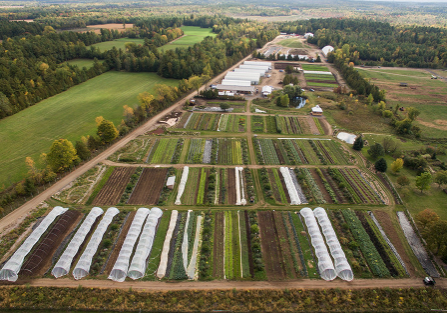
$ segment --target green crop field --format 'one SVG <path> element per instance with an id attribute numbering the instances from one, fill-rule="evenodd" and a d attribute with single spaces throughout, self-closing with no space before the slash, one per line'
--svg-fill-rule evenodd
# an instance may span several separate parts
<path id="1" fill-rule="evenodd" d="M 103 52 L 112 49 L 114 46 L 115 48 L 124 50 L 125 48 L 125 43 L 130 42 L 137 44 L 144 44 L 144 39 L 130 38 L 121 38 L 111 41 L 107 41 L 92 45 L 93 46 L 99 48 L 101 52 Z"/>
<path id="2" fill-rule="evenodd" d="M 215 37 L 217 34 L 213 33 L 211 28 L 204 28 L 193 26 L 184 26 L 180 28 L 184 31 L 184 36 L 178 39 L 159 48 L 161 51 L 168 50 L 172 50 L 178 48 L 186 48 L 202 41 L 205 37 L 210 36 Z"/>
<path id="3" fill-rule="evenodd" d="M 78 66 L 79 69 L 82 69 L 83 67 L 90 68 L 93 66 L 94 62 L 94 60 L 90 59 L 75 59 L 65 62 L 73 66 Z M 101 61 L 100 61 L 101 63 L 103 62 Z"/>
<path id="4" fill-rule="evenodd" d="M 137 94 L 146 91 L 150 92 L 155 84 L 160 83 L 171 85 L 176 85 L 178 81 L 171 79 L 165 79 L 158 76 L 154 73 L 131 73 L 110 71 L 72 88 L 60 94 L 45 100 L 14 115 L 0 121 L 1 144 L 0 157 L 0 186 L 8 186 L 12 183 L 22 179 L 27 170 L 25 163 L 25 157 L 32 156 L 37 162 L 39 155 L 43 152 L 47 153 L 53 141 L 59 138 L 66 138 L 72 141 L 80 140 L 81 136 L 94 134 L 96 129 L 95 118 L 101 116 L 112 121 L 117 125 L 122 120 L 123 105 L 133 106 L 137 104 Z"/>
<path id="5" fill-rule="evenodd" d="M 440 80 L 431 79 L 432 74 L 426 70 L 422 69 L 412 69 L 406 68 L 398 69 L 394 68 L 368 69 L 364 69 L 358 68 L 359 72 L 380 88 L 386 90 L 386 99 L 389 106 L 393 107 L 397 104 L 404 107 L 412 106 L 422 111 L 417 120 L 418 125 L 422 130 L 422 135 L 428 137 L 445 137 L 445 132 L 447 129 L 447 112 L 446 108 L 447 98 L 447 87 L 446 83 Z M 400 87 L 401 82 L 409 84 L 407 87 Z"/>
<path id="6" fill-rule="evenodd" d="M 326 66 L 322 65 L 310 64 L 301 64 L 302 69 L 306 71 L 325 71 L 329 72 L 329 70 Z"/>
<path id="7" fill-rule="evenodd" d="M 279 42 L 279 45 L 286 46 L 284 47 L 297 48 L 305 48 L 306 46 L 297 38 L 293 38 L 289 39 L 286 39 Z"/>

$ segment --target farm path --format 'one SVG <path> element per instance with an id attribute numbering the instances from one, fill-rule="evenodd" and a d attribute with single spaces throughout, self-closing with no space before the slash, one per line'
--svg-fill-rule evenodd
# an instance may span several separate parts
<path id="1" fill-rule="evenodd" d="M 241 166 L 246 167 L 251 169 L 270 168 L 278 168 L 284 166 L 291 166 L 301 168 L 299 167 L 306 168 L 321 168 L 321 165 L 311 165 L 307 164 L 303 165 L 261 165 L 257 164 L 243 165 L 222 165 L 214 164 L 216 165 L 208 164 L 144 164 L 138 163 L 134 164 L 113 162 L 109 160 L 105 160 L 101 162 L 106 165 L 112 166 L 125 167 L 144 167 L 142 168 L 151 167 L 172 167 L 176 168 L 181 169 L 185 166 L 187 166 L 191 168 L 195 167 L 202 168 L 210 168 L 214 167 L 221 168 L 234 168 L 237 166 Z M 330 165 L 331 168 L 357 168 L 357 165 Z"/>
<path id="2" fill-rule="evenodd" d="M 198 90 L 191 93 L 181 99 L 174 104 L 157 114 L 141 126 L 137 128 L 102 152 L 70 173 L 69 173 L 44 191 L 4 217 L 0 221 L 0 234 L 11 225 L 15 225 L 17 221 L 25 218 L 29 213 L 32 210 L 55 193 L 97 164 L 105 160 L 132 140 L 151 131 L 164 116 L 174 111 L 182 108 L 185 102 L 191 99 L 202 89 L 206 88 L 207 84 L 203 84 Z M 225 71 L 213 78 L 213 81 L 219 81 L 225 76 L 226 72 L 237 67 L 252 56 L 250 54 L 244 58 L 226 71 Z"/>
<path id="3" fill-rule="evenodd" d="M 107 288 L 127 290 L 132 287 L 132 290 L 151 291 L 188 290 L 230 290 L 235 288 L 247 290 L 264 289 L 283 289 L 287 288 L 310 289 L 326 289 L 330 288 L 353 289 L 378 288 L 399 288 L 420 287 L 424 286 L 422 279 L 417 278 L 397 279 L 356 279 L 350 282 L 342 281 L 338 279 L 330 282 L 319 280 L 306 279 L 291 281 L 218 281 L 201 282 L 197 281 L 173 282 L 170 283 L 157 281 L 127 281 L 120 283 L 107 280 L 75 280 L 66 278 L 54 279 L 44 279 L 22 280 L 14 284 L 8 283 L 0 283 L 3 285 L 13 286 L 20 285 L 24 285 L 36 287 L 61 287 L 77 288 L 81 286 L 85 288 Z M 436 280 L 438 288 L 447 289 L 447 278 L 439 278 Z"/>

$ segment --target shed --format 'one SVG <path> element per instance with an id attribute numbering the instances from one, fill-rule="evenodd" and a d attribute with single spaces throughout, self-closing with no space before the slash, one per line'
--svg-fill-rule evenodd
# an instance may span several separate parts
<path id="1" fill-rule="evenodd" d="M 173 189 L 174 188 L 176 176 L 171 176 L 169 177 L 168 177 L 166 185 L 169 189 Z"/>
<path id="2" fill-rule="evenodd" d="M 262 89 L 262 93 L 265 97 L 266 96 L 272 93 L 273 89 L 273 87 L 271 86 L 263 86 Z"/>
<path id="3" fill-rule="evenodd" d="M 323 53 L 326 58 L 329 53 L 334 51 L 334 47 L 328 45 L 328 46 L 323 47 L 322 50 Z"/>
<path id="4" fill-rule="evenodd" d="M 323 110 L 318 106 L 320 105 L 316 105 L 316 106 L 312 108 L 312 110 L 311 115 L 320 116 L 323 114 Z"/>

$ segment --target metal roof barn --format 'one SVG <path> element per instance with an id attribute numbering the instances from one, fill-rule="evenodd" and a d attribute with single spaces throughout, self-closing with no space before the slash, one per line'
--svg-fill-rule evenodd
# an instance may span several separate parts
<path id="1" fill-rule="evenodd" d="M 225 77 L 225 79 L 234 80 L 241 80 L 245 81 L 249 80 L 251 83 L 252 84 L 259 84 L 260 78 L 260 74 L 258 73 L 253 73 L 235 72 L 229 72 Z"/>
<path id="2" fill-rule="evenodd" d="M 233 70 L 235 71 L 233 72 L 247 72 L 258 73 L 262 75 L 260 76 L 264 76 L 266 72 L 267 71 L 263 69 L 259 69 L 243 68 L 237 68 Z"/>
<path id="3" fill-rule="evenodd" d="M 239 68 L 244 69 L 262 69 L 266 71 L 267 73 L 271 68 L 268 66 L 262 65 L 264 66 L 258 65 L 251 65 L 243 64 L 239 66 Z"/>
<path id="4" fill-rule="evenodd" d="M 272 62 L 255 61 L 244 61 L 244 64 L 247 65 L 258 65 L 272 67 Z"/>
<path id="5" fill-rule="evenodd" d="M 217 89 L 223 91 L 228 91 L 246 93 L 254 93 L 255 89 L 255 87 L 253 86 L 245 86 L 227 85 L 223 85 L 219 84 L 218 86 L 217 84 Z"/>
<path id="6" fill-rule="evenodd" d="M 247 86 L 247 87 L 251 86 L 251 81 L 247 80 L 248 81 L 240 80 L 235 80 L 223 79 L 221 85 L 239 86 Z"/>

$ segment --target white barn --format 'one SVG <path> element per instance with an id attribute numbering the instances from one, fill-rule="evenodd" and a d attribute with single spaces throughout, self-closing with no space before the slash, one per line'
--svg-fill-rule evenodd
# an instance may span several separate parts
<path id="1" fill-rule="evenodd" d="M 244 61 L 244 65 L 256 65 L 272 67 L 272 62 L 256 61 Z"/>
<path id="2" fill-rule="evenodd" d="M 251 81 L 247 80 L 237 80 L 223 79 L 221 85 L 236 86 L 251 86 Z"/>

